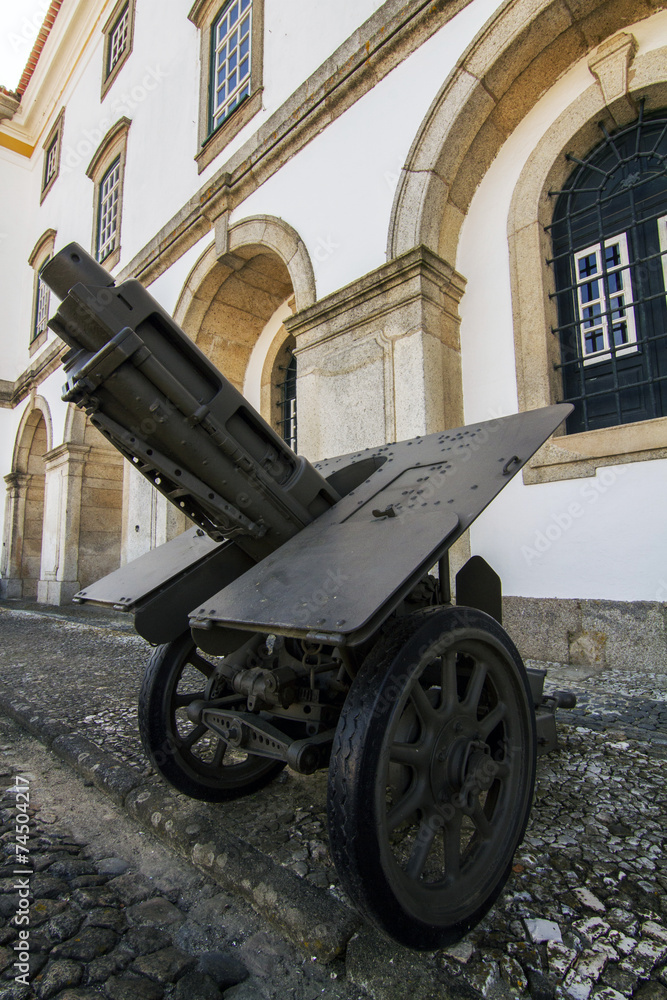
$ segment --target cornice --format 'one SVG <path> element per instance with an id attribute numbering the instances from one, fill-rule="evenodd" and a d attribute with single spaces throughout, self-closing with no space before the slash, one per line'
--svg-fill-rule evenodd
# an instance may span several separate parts
<path id="1" fill-rule="evenodd" d="M 394 68 L 472 1 L 467 0 L 387 0 L 382 6 L 334 52 L 215 174 L 132 260 L 121 272 L 119 278 L 136 277 L 145 284 L 151 283 L 211 229 L 211 218 L 240 204 L 294 155 L 369 91 Z"/>
<path id="2" fill-rule="evenodd" d="M 23 400 L 47 378 L 61 366 L 62 358 L 68 348 L 61 340 L 57 339 L 49 344 L 35 359 L 31 365 L 13 382 L 0 379 L 0 408 L 13 408 L 20 404 Z"/>
<path id="3" fill-rule="evenodd" d="M 434 301 L 440 306 L 444 290 L 458 301 L 463 294 L 465 279 L 450 265 L 425 246 L 420 246 L 411 249 L 325 297 L 309 307 L 284 320 L 285 328 L 295 336 L 327 326 L 342 324 L 346 329 L 366 323 L 396 309 L 399 303 Z"/>
<path id="4" fill-rule="evenodd" d="M 19 107 L 11 119 L 3 121 L 0 126 L 0 144 L 11 148 L 29 158 L 45 132 L 53 123 L 54 115 L 63 103 L 63 95 L 67 84 L 87 51 L 89 42 L 103 20 L 112 0 L 105 0 L 101 3 L 91 3 L 86 0 L 63 0 L 62 6 L 45 40 L 42 52 L 31 73 Z"/>

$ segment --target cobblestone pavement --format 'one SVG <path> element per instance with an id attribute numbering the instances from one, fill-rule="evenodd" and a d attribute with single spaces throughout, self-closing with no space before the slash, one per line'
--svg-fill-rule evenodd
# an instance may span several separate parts
<path id="1" fill-rule="evenodd" d="M 483 996 L 503 998 L 529 996 L 537 999 L 667 1000 L 667 805 L 665 788 L 667 677 L 639 667 L 636 672 L 604 671 L 584 680 L 571 681 L 569 672 L 553 664 L 546 688 L 571 688 L 579 693 L 579 705 L 572 713 L 559 712 L 560 751 L 539 760 L 535 802 L 525 840 L 517 855 L 509 885 L 488 917 L 455 948 L 420 956 L 388 942 L 364 927 L 348 941 L 345 957 L 346 983 L 378 1000 L 404 999 L 406 980 L 415 999 Z M 140 775 L 149 796 L 164 789 L 143 758 L 135 723 L 136 697 L 148 648 L 131 632 L 131 623 L 111 616 L 12 606 L 10 601 L 0 607 L 2 704 L 30 703 L 69 725 Z M 212 815 L 253 848 L 325 896 L 345 902 L 329 858 L 325 820 L 326 774 L 304 778 L 285 771 L 268 789 L 220 808 L 170 795 L 161 811 L 189 809 L 188 817 Z"/>
<path id="2" fill-rule="evenodd" d="M 297 1000 L 356 1000 L 360 993 L 345 991 L 343 963 L 320 967 L 265 926 L 251 910 L 153 840 L 96 789 L 83 789 L 80 779 L 8 719 L 0 719 L 0 1000 L 76 1000 L 159 1000 L 170 997 L 176 1000 Z M 29 884 L 30 896 L 21 891 Z"/>

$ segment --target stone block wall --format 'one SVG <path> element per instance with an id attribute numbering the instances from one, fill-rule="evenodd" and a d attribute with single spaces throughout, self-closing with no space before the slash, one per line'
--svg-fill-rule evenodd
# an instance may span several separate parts
<path id="1" fill-rule="evenodd" d="M 503 624 L 517 646 L 524 659 L 558 663 L 571 669 L 572 679 L 580 679 L 602 672 L 605 668 L 620 669 L 641 669 L 643 664 L 647 670 L 667 673 L 667 604 L 658 601 L 624 602 L 601 600 L 577 600 L 530 598 L 508 596 L 503 599 Z"/>

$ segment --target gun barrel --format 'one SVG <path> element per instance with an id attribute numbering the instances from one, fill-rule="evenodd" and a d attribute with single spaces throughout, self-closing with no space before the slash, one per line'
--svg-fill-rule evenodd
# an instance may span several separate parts
<path id="1" fill-rule="evenodd" d="M 87 412 L 94 426 L 172 502 L 215 539 L 231 538 L 255 560 L 265 557 L 339 500 L 339 495 L 303 457 L 298 457 L 177 325 L 138 281 L 131 279 L 116 285 L 111 275 L 75 242 L 56 254 L 41 273 L 44 281 L 63 302 L 49 325 L 70 347 L 63 361 L 68 378 L 62 396 Z"/>

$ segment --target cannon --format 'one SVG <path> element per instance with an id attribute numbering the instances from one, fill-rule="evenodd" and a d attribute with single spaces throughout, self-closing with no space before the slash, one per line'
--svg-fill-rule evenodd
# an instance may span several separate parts
<path id="1" fill-rule="evenodd" d="M 555 708 L 572 705 L 566 694 L 544 695 L 544 671 L 528 670 L 502 626 L 500 579 L 480 556 L 473 556 L 457 575 L 451 594 L 448 550 L 571 411 L 568 403 L 503 417 L 310 464 L 291 450 L 135 279 L 118 283 L 77 244 L 69 244 L 48 263 L 41 276 L 62 302 L 49 325 L 66 342 L 64 399 L 84 409 L 94 426 L 163 494 L 194 523 L 192 528 L 79 592 L 74 600 L 133 613 L 137 632 L 156 647 L 148 663 L 139 698 L 139 728 L 146 753 L 163 778 L 187 796 L 218 803 L 262 788 L 287 765 L 303 774 L 329 768 L 327 806 L 330 850 L 344 888 L 365 918 L 393 939 L 416 949 L 432 949 L 454 942 L 483 917 L 503 889 L 531 809 L 537 755 L 556 746 Z"/>

